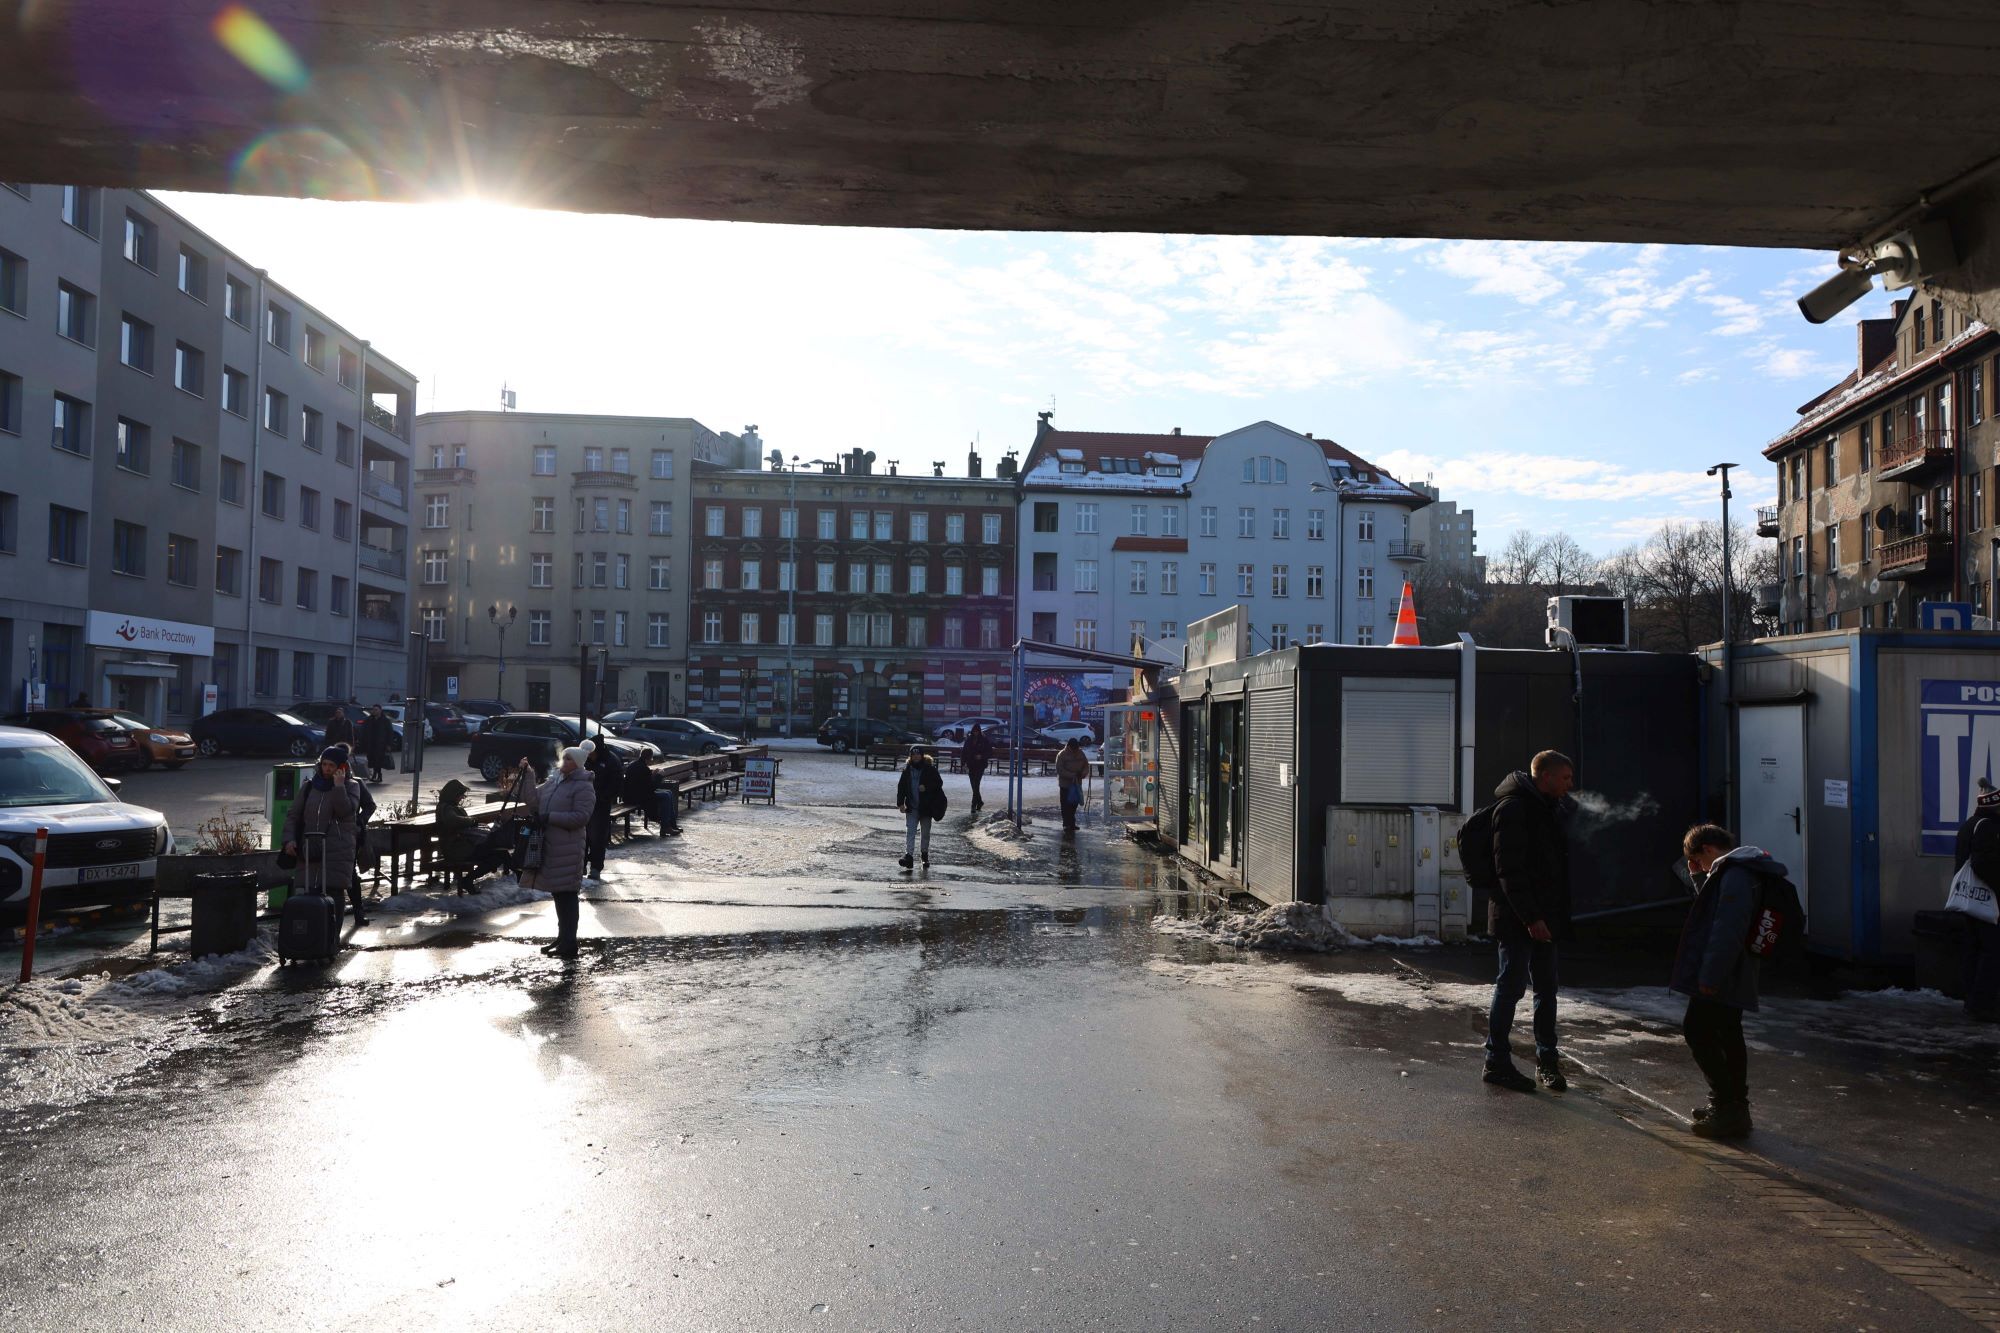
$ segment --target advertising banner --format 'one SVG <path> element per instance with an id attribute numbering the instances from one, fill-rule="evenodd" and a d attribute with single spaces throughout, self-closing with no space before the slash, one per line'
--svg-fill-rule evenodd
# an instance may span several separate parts
<path id="1" fill-rule="evenodd" d="M 1921 682 L 1920 712 L 1922 853 L 1928 855 L 1952 856 L 1957 827 L 1971 814 L 1979 779 L 1986 778 L 2000 785 L 2000 684 L 1986 681 L 1925 681 Z"/>

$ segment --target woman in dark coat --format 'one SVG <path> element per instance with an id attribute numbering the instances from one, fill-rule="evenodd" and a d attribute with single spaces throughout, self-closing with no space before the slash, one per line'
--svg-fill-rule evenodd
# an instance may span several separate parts
<path id="1" fill-rule="evenodd" d="M 361 752 L 367 757 L 371 780 L 380 783 L 392 744 L 392 730 L 388 717 L 377 706 L 371 706 L 361 723 L 357 739 Z"/>
<path id="2" fill-rule="evenodd" d="M 324 729 L 325 740 L 328 745 L 340 744 L 352 747 L 356 739 L 353 724 L 348 718 L 343 707 L 336 706 Z"/>
<path id="3" fill-rule="evenodd" d="M 595 802 L 588 828 L 587 858 L 588 872 L 587 883 L 600 882 L 610 837 L 612 813 L 626 781 L 624 768 L 606 746 L 599 745 L 591 751 L 587 766 L 592 778 Z"/>
<path id="4" fill-rule="evenodd" d="M 981 724 L 975 723 L 962 748 L 961 759 L 970 781 L 971 795 L 970 812 L 976 815 L 983 807 L 981 788 L 982 777 L 993 755 L 993 742 L 984 732 Z"/>

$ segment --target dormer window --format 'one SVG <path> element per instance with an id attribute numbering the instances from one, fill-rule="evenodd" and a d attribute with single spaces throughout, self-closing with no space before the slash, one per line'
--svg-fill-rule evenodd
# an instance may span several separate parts
<path id="1" fill-rule="evenodd" d="M 1072 475 L 1082 475 L 1085 471 L 1084 463 L 1078 461 L 1062 461 L 1059 468 L 1061 474 Z"/>

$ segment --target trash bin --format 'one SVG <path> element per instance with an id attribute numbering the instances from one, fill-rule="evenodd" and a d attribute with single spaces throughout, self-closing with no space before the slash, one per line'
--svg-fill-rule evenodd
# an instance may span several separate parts
<path id="1" fill-rule="evenodd" d="M 192 887 L 192 922 L 190 951 L 194 957 L 235 952 L 246 947 L 256 935 L 258 876 L 255 872 L 197 874 Z"/>
<path id="2" fill-rule="evenodd" d="M 1934 910 L 1914 912 L 1912 935 L 1915 958 L 1915 984 L 1921 989 L 1935 989 L 1954 999 L 1964 999 L 1963 960 L 1965 921 L 1962 913 Z"/>

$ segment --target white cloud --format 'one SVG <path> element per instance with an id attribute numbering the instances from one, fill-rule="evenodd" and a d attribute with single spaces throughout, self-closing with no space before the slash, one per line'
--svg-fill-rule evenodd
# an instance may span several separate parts
<path id="1" fill-rule="evenodd" d="M 1715 311 L 1723 321 L 1712 330 L 1716 336 L 1731 337 L 1750 335 L 1761 330 L 1769 313 L 1768 308 L 1728 294 L 1703 295 L 1698 300 Z"/>
<path id="2" fill-rule="evenodd" d="M 1702 469 L 1637 471 L 1604 459 L 1536 453 L 1480 451 L 1447 458 L 1405 450 L 1390 450 L 1376 460 L 1393 475 L 1400 477 L 1431 475 L 1446 495 L 1475 497 L 1506 492 L 1547 502 L 1590 502 L 1679 500 L 1694 497 L 1713 485 Z"/>
<path id="3" fill-rule="evenodd" d="M 1426 258 L 1442 272 L 1469 281 L 1470 294 L 1504 296 L 1532 306 L 1565 289 L 1567 276 L 1594 247 L 1589 244 L 1470 240 L 1442 242 Z"/>
<path id="4" fill-rule="evenodd" d="M 1712 367 L 1700 366 L 1683 372 L 1676 376 L 1676 383 L 1689 385 L 1715 380 L 1716 372 Z"/>

